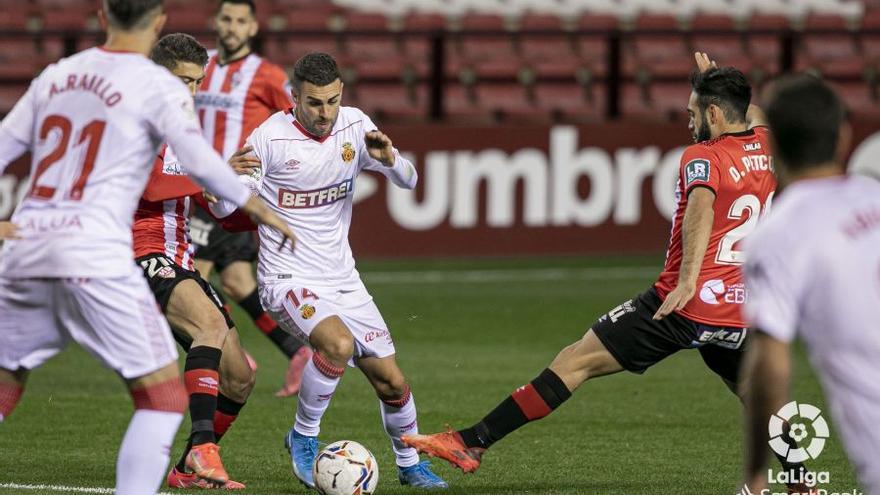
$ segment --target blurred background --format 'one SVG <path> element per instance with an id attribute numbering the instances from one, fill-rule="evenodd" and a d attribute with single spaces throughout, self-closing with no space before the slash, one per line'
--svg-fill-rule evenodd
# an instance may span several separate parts
<path id="1" fill-rule="evenodd" d="M 685 110 L 694 50 L 706 51 L 721 65 L 734 65 L 749 75 L 757 94 L 778 74 L 811 70 L 829 81 L 846 101 L 855 127 L 856 143 L 850 167 L 863 171 L 880 170 L 880 86 L 880 2 L 832 0 L 256 0 L 261 29 L 254 48 L 289 71 L 300 56 L 311 51 L 326 51 L 340 60 L 345 85 L 344 104 L 363 108 L 392 138 L 397 146 L 416 160 L 422 179 L 416 192 L 400 191 L 369 175 L 358 182 L 352 240 L 357 254 L 368 256 L 476 256 L 602 253 L 662 253 L 667 241 L 679 155 L 690 140 Z M 51 61 L 103 42 L 96 14 L 99 0 L 0 0 L 0 115 L 5 114 L 25 90 L 31 78 Z M 214 0 L 165 0 L 169 32 L 186 31 L 213 48 Z M 8 217 L 24 187 L 28 161 L 20 160 L 0 178 L 0 218 Z"/>

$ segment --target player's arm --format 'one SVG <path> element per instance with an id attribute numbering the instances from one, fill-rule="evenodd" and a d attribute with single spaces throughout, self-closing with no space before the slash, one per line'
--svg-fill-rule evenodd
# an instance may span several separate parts
<path id="1" fill-rule="evenodd" d="M 767 486 L 765 471 L 768 460 L 768 444 L 767 425 L 770 418 L 788 401 L 791 370 L 791 362 L 789 344 L 763 332 L 759 328 L 752 331 L 743 365 L 740 396 L 744 398 L 746 415 L 745 420 L 746 453 L 745 458 L 745 484 L 755 493 L 759 493 Z"/>
<path id="2" fill-rule="evenodd" d="M 377 171 L 384 175 L 400 188 L 413 189 L 418 181 L 418 175 L 414 166 L 411 162 L 400 155 L 398 150 L 394 148 L 391 138 L 376 129 L 365 134 L 365 145 L 367 152 L 366 161 L 364 168 Z"/>
<path id="3" fill-rule="evenodd" d="M 757 126 L 768 126 L 766 117 L 762 109 L 758 106 L 754 104 L 749 105 L 746 116 L 746 121 L 750 129 Z M 709 57 L 707 53 L 703 52 L 695 52 L 694 55 L 698 70 L 701 73 L 717 66 L 716 62 Z"/>
<path id="4" fill-rule="evenodd" d="M 35 80 L 24 95 L 16 104 L 0 125 L 0 174 L 4 171 L 9 164 L 31 149 L 33 137 L 35 130 L 35 121 L 34 94 L 36 90 L 37 80 Z"/>
<path id="5" fill-rule="evenodd" d="M 20 238 L 17 233 L 17 226 L 13 223 L 9 221 L 0 221 L 0 241 L 5 240 L 14 239 L 18 239 Z"/>
<path id="6" fill-rule="evenodd" d="M 682 309 L 694 296 L 696 289 L 696 284 L 708 246 L 714 219 L 714 210 L 715 192 L 708 187 L 698 186 L 691 189 L 688 195 L 687 204 L 682 224 L 682 258 L 677 285 L 667 296 L 654 316 L 654 320 L 659 320 L 673 312 Z"/>

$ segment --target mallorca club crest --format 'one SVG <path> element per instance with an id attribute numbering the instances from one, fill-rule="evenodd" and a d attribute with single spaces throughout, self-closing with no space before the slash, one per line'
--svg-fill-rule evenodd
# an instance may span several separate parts
<path id="1" fill-rule="evenodd" d="M 342 155 L 343 160 L 347 163 L 350 163 L 355 157 L 356 153 L 351 143 L 347 142 L 343 144 Z"/>
<path id="2" fill-rule="evenodd" d="M 314 316 L 316 311 L 313 306 L 308 304 L 304 304 L 304 305 L 300 307 L 300 310 L 302 318 L 307 320 Z"/>

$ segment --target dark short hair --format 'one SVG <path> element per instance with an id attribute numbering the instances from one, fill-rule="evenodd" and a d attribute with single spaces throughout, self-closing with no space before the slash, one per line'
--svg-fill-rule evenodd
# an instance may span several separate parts
<path id="1" fill-rule="evenodd" d="M 108 22 L 114 26 L 124 29 L 129 29 L 140 27 L 139 24 L 148 19 L 148 15 L 158 8 L 162 7 L 162 0 L 104 0 L 104 11 L 107 17 Z"/>
<path id="2" fill-rule="evenodd" d="M 709 105 L 714 104 L 721 108 L 727 120 L 731 122 L 745 122 L 746 114 L 751 101 L 752 89 L 745 76 L 742 72 L 732 67 L 711 68 L 703 73 L 696 72 L 692 75 L 691 85 L 698 98 L 698 105 L 701 112 L 705 112 Z"/>
<path id="3" fill-rule="evenodd" d="M 256 15 L 256 5 L 254 0 L 220 0 L 218 4 L 218 12 L 224 4 L 247 5 L 250 9 L 252 15 Z"/>
<path id="4" fill-rule="evenodd" d="M 159 40 L 153 48 L 150 54 L 150 58 L 156 63 L 163 66 L 169 70 L 173 70 L 179 62 L 188 62 L 204 67 L 208 60 L 207 50 L 193 37 L 187 34 L 181 33 L 173 33 L 164 36 Z"/>
<path id="5" fill-rule="evenodd" d="M 797 170 L 828 163 L 835 159 L 837 151 L 839 132 L 845 118 L 845 109 L 840 99 L 829 86 L 814 76 L 802 74 L 781 79 L 774 86 L 767 101 L 766 114 L 775 146 L 773 151 L 789 170 Z"/>
<path id="6" fill-rule="evenodd" d="M 308 82 L 317 86 L 325 86 L 340 78 L 340 73 L 335 59 L 329 54 L 317 52 L 313 52 L 303 56 L 295 63 L 293 74 L 293 85 L 299 89 L 303 82 Z"/>

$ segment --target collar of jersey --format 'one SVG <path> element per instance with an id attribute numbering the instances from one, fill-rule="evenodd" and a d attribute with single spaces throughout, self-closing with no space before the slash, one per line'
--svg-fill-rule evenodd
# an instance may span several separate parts
<path id="1" fill-rule="evenodd" d="M 128 54 L 143 55 L 140 53 L 135 51 L 127 50 L 111 49 L 101 45 L 96 47 L 98 49 L 102 51 L 107 53 L 120 54 Z"/>
<path id="2" fill-rule="evenodd" d="M 724 137 L 728 136 L 733 137 L 743 137 L 747 136 L 752 135 L 755 133 L 754 128 L 750 128 L 748 129 L 743 131 L 727 133 L 724 133 L 718 137 Z"/>
<path id="3" fill-rule="evenodd" d="M 296 120 L 294 112 L 292 108 L 291 108 L 286 112 L 290 115 L 292 124 L 305 136 L 317 142 L 322 143 L 328 139 L 332 134 L 333 128 L 326 136 L 320 137 L 315 135 L 310 132 Z"/>

